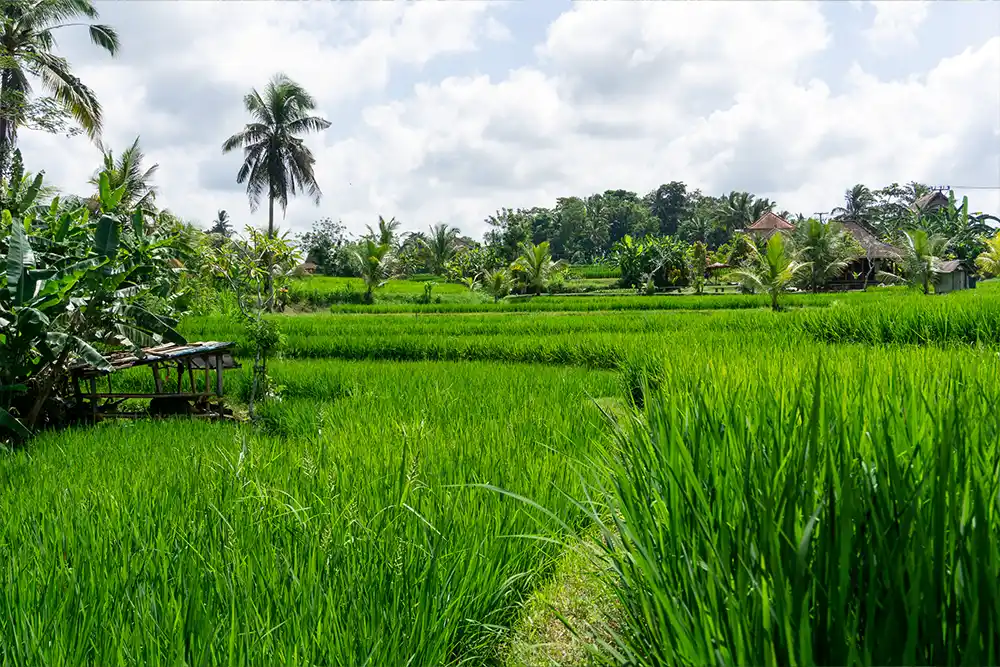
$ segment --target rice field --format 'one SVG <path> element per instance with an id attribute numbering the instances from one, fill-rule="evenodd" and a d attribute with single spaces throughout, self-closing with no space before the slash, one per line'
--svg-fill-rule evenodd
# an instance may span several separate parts
<path id="1" fill-rule="evenodd" d="M 270 364 L 278 395 L 263 406 L 260 428 L 179 419 L 117 423 L 44 434 L 23 450 L 0 453 L 0 665 L 519 665 L 515 627 L 533 593 L 549 583 L 565 550 L 583 540 L 599 547 L 594 569 L 616 597 L 613 640 L 603 656 L 611 664 L 995 664 L 1000 661 L 1000 384 L 1000 290 L 988 283 L 973 291 L 929 298 L 896 290 L 791 296 L 786 311 L 771 313 L 756 296 L 545 297 L 508 303 L 344 306 L 343 311 L 277 316 L 285 341 L 281 357 Z M 232 317 L 187 318 L 181 328 L 189 340 L 244 340 Z M 250 377 L 246 368 L 227 379 L 231 401 L 245 400 Z M 115 381 L 145 389 L 152 379 L 135 371 Z"/>

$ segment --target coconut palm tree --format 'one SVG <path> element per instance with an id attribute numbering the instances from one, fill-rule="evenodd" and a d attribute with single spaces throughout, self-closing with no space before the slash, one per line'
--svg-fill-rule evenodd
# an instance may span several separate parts
<path id="1" fill-rule="evenodd" d="M 770 295 L 772 310 L 779 311 L 779 297 L 797 278 L 800 273 L 809 268 L 808 264 L 796 261 L 787 250 L 782 234 L 776 232 L 768 239 L 764 254 L 755 250 L 749 267 L 730 272 L 730 276 L 742 282 L 744 286 Z"/>
<path id="2" fill-rule="evenodd" d="M 421 240 L 423 246 L 428 256 L 429 269 L 436 275 L 442 275 L 444 271 L 444 266 L 457 253 L 459 230 L 444 223 L 430 226 L 430 234 Z"/>
<path id="3" fill-rule="evenodd" d="M 141 151 L 138 136 L 130 147 L 126 148 L 116 159 L 111 149 L 101 146 L 103 156 L 102 165 L 90 180 L 90 184 L 97 186 L 100 182 L 100 175 L 104 172 L 108 173 L 110 187 L 113 191 L 123 186 L 125 189 L 119 205 L 126 211 L 138 210 L 150 213 L 156 213 L 155 200 L 157 189 L 151 182 L 159 167 L 158 163 L 144 169 L 145 154 Z"/>
<path id="4" fill-rule="evenodd" d="M 816 292 L 831 279 L 842 274 L 850 263 L 859 255 L 857 245 L 838 222 L 823 223 L 815 219 L 810 219 L 798 226 L 792 235 L 792 244 L 797 259 L 809 266 L 809 270 L 803 272 L 803 282 L 811 291 Z"/>
<path id="5" fill-rule="evenodd" d="M 484 272 L 481 281 L 482 289 L 497 302 L 510 294 L 513 287 L 513 277 L 508 269 L 502 267 L 492 271 L 488 270 Z"/>
<path id="6" fill-rule="evenodd" d="M 394 274 L 394 254 L 388 244 L 377 244 L 371 239 L 364 239 L 353 253 L 360 267 L 360 275 L 366 286 L 365 300 L 368 304 L 372 302 L 374 289 L 382 287 Z"/>
<path id="7" fill-rule="evenodd" d="M 102 126 L 102 109 L 94 93 L 75 76 L 68 61 L 54 54 L 55 33 L 60 27 L 87 26 L 92 43 L 114 56 L 119 50 L 118 34 L 109 26 L 87 23 L 98 18 L 99 14 L 91 0 L 4 0 L 0 7 L 0 176 L 6 175 L 11 155 L 15 146 L 18 127 L 28 120 L 25 112 L 33 91 L 32 80 L 40 81 L 42 89 L 48 92 L 54 105 L 77 122 L 92 140 L 99 140 Z"/>
<path id="8" fill-rule="evenodd" d="M 280 72 L 270 80 L 262 94 L 255 89 L 245 96 L 244 105 L 252 120 L 243 130 L 227 139 L 222 147 L 224 154 L 241 148 L 244 153 L 244 161 L 237 175 L 237 183 L 246 184 L 251 211 L 257 210 L 262 197 L 266 197 L 268 204 L 268 236 L 274 237 L 274 203 L 278 203 L 284 213 L 287 209 L 289 197 L 305 191 L 318 204 L 321 197 L 321 191 L 314 174 L 315 158 L 299 135 L 321 131 L 331 126 L 329 121 L 309 114 L 317 107 L 314 98 L 302 87 Z"/>
<path id="9" fill-rule="evenodd" d="M 930 285 L 934 277 L 939 271 L 939 266 L 949 242 L 948 238 L 939 234 L 931 234 L 922 229 L 904 231 L 898 244 L 903 253 L 901 275 L 885 272 L 879 274 L 883 279 L 906 282 L 912 285 L 921 285 L 924 294 L 930 294 Z"/>
<path id="10" fill-rule="evenodd" d="M 378 230 L 373 229 L 370 225 L 366 225 L 369 232 L 369 236 L 375 240 L 380 244 L 394 245 L 397 230 L 401 224 L 393 217 L 387 222 L 380 214 L 378 222 Z"/>
<path id="11" fill-rule="evenodd" d="M 546 288 L 553 277 L 569 266 L 563 259 L 553 263 L 548 240 L 536 245 L 530 243 L 523 245 L 521 254 L 511 266 L 512 273 L 516 274 L 524 287 L 533 291 L 537 295 Z"/>
<path id="12" fill-rule="evenodd" d="M 212 226 L 209 231 L 210 234 L 215 234 L 225 238 L 230 238 L 233 232 L 228 213 L 224 210 L 219 210 L 216 218 Z"/>
<path id="13" fill-rule="evenodd" d="M 834 208 L 831 212 L 835 220 L 844 221 L 854 221 L 869 228 L 875 202 L 875 197 L 868 187 L 862 184 L 857 184 L 850 189 L 845 191 L 844 198 L 844 206 Z"/>
<path id="14" fill-rule="evenodd" d="M 1000 230 L 995 235 L 989 238 L 985 239 L 986 249 L 978 255 L 975 262 L 977 267 L 982 274 L 988 277 L 1000 276 Z"/>

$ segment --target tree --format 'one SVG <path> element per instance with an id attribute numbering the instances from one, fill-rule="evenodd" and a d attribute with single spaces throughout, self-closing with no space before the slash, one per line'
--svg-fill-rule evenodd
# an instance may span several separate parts
<path id="1" fill-rule="evenodd" d="M 902 271 L 902 276 L 886 272 L 879 274 L 885 279 L 897 281 L 905 281 L 912 285 L 920 285 L 925 295 L 930 293 L 930 285 L 934 277 L 939 271 L 942 256 L 948 244 L 948 239 L 942 235 L 931 234 L 922 229 L 903 231 L 898 245 L 903 252 Z"/>
<path id="2" fill-rule="evenodd" d="M 423 244 L 428 260 L 428 267 L 434 275 L 443 275 L 446 263 L 454 257 L 458 247 L 457 241 L 459 234 L 459 230 L 443 223 L 430 226 L 430 233 L 423 240 Z"/>
<path id="3" fill-rule="evenodd" d="M 345 226 L 340 222 L 326 217 L 312 223 L 312 230 L 299 236 L 299 245 L 305 254 L 307 261 L 311 261 L 317 265 L 322 273 L 329 275 L 339 275 L 345 273 L 345 263 L 340 256 L 340 252 L 347 242 Z"/>
<path id="4" fill-rule="evenodd" d="M 512 272 L 517 275 L 524 287 L 533 291 L 537 295 L 548 286 L 551 280 L 560 272 L 567 268 L 567 264 L 562 260 L 553 262 L 548 241 L 538 244 L 524 244 L 521 255 L 516 259 L 511 268 Z"/>
<path id="5" fill-rule="evenodd" d="M 847 267 L 860 253 L 856 243 L 851 236 L 847 234 L 838 222 L 824 223 L 815 219 L 808 219 L 797 227 L 792 236 L 792 244 L 796 257 L 807 266 L 808 270 L 802 272 L 802 281 L 810 291 L 816 292 L 831 279 L 842 274 Z"/>
<path id="6" fill-rule="evenodd" d="M 267 371 L 268 358 L 282 345 L 282 335 L 275 321 L 264 316 L 274 309 L 283 286 L 298 258 L 294 249 L 285 238 L 262 233 L 247 225 L 247 239 L 229 239 L 213 257 L 213 267 L 217 276 L 225 281 L 235 295 L 247 336 L 254 349 L 254 358 L 248 408 L 250 418 L 256 420 L 255 401 L 259 395 L 267 395 L 270 381 Z"/>
<path id="7" fill-rule="evenodd" d="M 382 287 L 394 274 L 394 255 L 389 244 L 378 244 L 370 239 L 365 239 L 361 244 L 359 250 L 355 251 L 356 258 L 360 268 L 360 275 L 366 286 L 365 301 L 372 304 L 374 289 Z"/>
<path id="8" fill-rule="evenodd" d="M 81 22 L 95 20 L 100 16 L 91 0 L 4 0 L 0 9 L 0 179 L 6 176 L 11 154 L 16 144 L 17 130 L 32 118 L 32 79 L 38 79 L 51 96 L 50 108 L 62 111 L 73 118 L 93 140 L 99 140 L 102 123 L 102 109 L 94 93 L 74 75 L 69 61 L 52 53 L 56 43 L 54 32 L 63 27 L 87 25 L 92 43 L 114 56 L 119 48 L 118 34 L 108 26 Z"/>
<path id="9" fill-rule="evenodd" d="M 379 214 L 378 221 L 378 229 L 377 233 L 369 224 L 367 227 L 370 237 L 378 243 L 393 246 L 395 242 L 396 231 L 401 224 L 393 218 L 387 221 Z"/>
<path id="10" fill-rule="evenodd" d="M 986 249 L 976 257 L 975 263 L 980 272 L 987 277 L 993 277 L 1000 276 L 1000 231 L 985 240 Z"/>
<path id="11" fill-rule="evenodd" d="M 244 161 L 237 175 L 237 183 L 246 185 L 251 211 L 256 210 L 265 195 L 268 202 L 268 235 L 274 238 L 274 203 L 278 203 L 284 213 L 287 209 L 289 197 L 304 191 L 319 205 L 321 191 L 314 174 L 315 159 L 300 135 L 324 130 L 331 126 L 329 121 L 309 114 L 317 107 L 314 98 L 302 87 L 280 72 L 270 80 L 262 94 L 255 89 L 245 96 L 244 105 L 252 120 L 243 130 L 227 139 L 222 146 L 224 154 L 241 148 L 244 153 Z"/>
<path id="12" fill-rule="evenodd" d="M 707 250 L 705 244 L 699 241 L 694 243 L 689 249 L 688 253 L 689 273 L 693 285 L 697 294 L 701 294 L 705 283 L 705 275 L 707 268 Z"/>
<path id="13" fill-rule="evenodd" d="M 494 298 L 494 302 L 497 302 L 510 294 L 513 287 L 513 277 L 508 269 L 502 267 L 495 270 L 489 270 L 483 273 L 481 281 L 482 288 L 486 293 Z"/>
<path id="14" fill-rule="evenodd" d="M 157 188 L 150 182 L 158 169 L 158 163 L 145 169 L 143 164 L 145 157 L 137 137 L 131 146 L 125 149 L 116 159 L 112 150 L 101 145 L 103 160 L 102 166 L 89 181 L 92 185 L 98 186 L 102 174 L 108 174 L 111 189 L 125 188 L 120 205 L 127 211 L 138 209 L 151 214 L 156 212 L 155 201 Z"/>
<path id="15" fill-rule="evenodd" d="M 857 222 L 867 228 L 871 228 L 873 209 L 876 203 L 875 197 L 869 188 L 862 184 L 857 184 L 845 192 L 844 198 L 845 202 L 843 207 L 834 208 L 832 214 L 836 220 Z"/>
<path id="16" fill-rule="evenodd" d="M 787 251 L 782 233 L 775 233 L 768 239 L 764 253 L 755 252 L 748 267 L 733 271 L 730 276 L 742 282 L 745 286 L 769 295 L 772 310 L 779 311 L 779 298 L 796 279 L 801 271 L 807 269 L 809 265 L 795 261 Z"/>
<path id="17" fill-rule="evenodd" d="M 231 238 L 233 231 L 232 227 L 229 221 L 229 216 L 226 211 L 220 209 L 208 233 L 227 239 Z"/>
<path id="18" fill-rule="evenodd" d="M 661 185 L 645 196 L 644 201 L 652 216 L 658 220 L 660 235 L 675 235 L 681 222 L 686 218 L 688 210 L 688 202 L 686 186 L 683 182 L 676 181 Z"/>

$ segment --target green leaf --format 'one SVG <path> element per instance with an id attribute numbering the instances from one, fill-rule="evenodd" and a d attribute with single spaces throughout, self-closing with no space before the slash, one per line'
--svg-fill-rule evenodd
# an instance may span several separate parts
<path id="1" fill-rule="evenodd" d="M 107 215 L 103 215 L 98 222 L 94 243 L 96 252 L 103 257 L 112 257 L 117 251 L 119 240 L 119 221 L 114 217 Z"/>
<path id="2" fill-rule="evenodd" d="M 75 350 L 83 360 L 98 369 L 107 372 L 113 371 L 113 368 L 106 358 L 85 341 L 79 338 L 74 338 L 74 345 Z"/>
<path id="3" fill-rule="evenodd" d="M 43 174 L 39 173 L 35 177 L 21 199 L 18 207 L 19 213 L 23 214 L 33 205 L 38 194 L 42 186 L 43 180 Z"/>
<path id="4" fill-rule="evenodd" d="M 0 408 L 0 426 L 10 431 L 23 438 L 30 438 L 31 433 L 19 420 L 14 417 L 4 408 Z"/>
<path id="5" fill-rule="evenodd" d="M 8 210 L 3 210 L 3 224 L 10 224 L 11 232 L 7 260 L 7 284 L 9 292 L 13 295 L 16 302 L 20 304 L 23 300 L 21 278 L 25 269 L 34 267 L 35 259 L 25 231 L 22 224 L 12 224 L 11 215 Z"/>

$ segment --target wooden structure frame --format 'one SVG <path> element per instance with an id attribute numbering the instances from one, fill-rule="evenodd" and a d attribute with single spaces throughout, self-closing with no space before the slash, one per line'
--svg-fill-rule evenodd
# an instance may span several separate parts
<path id="1" fill-rule="evenodd" d="M 223 404 L 225 370 L 241 368 L 232 355 L 235 343 L 210 341 L 180 345 L 168 344 L 142 349 L 139 355 L 132 352 L 120 352 L 105 356 L 113 368 L 110 372 L 84 363 L 71 367 L 70 375 L 78 416 L 95 420 L 104 417 L 135 418 L 157 413 L 157 399 L 166 399 L 166 410 L 160 410 L 158 414 L 185 414 L 195 417 L 217 419 L 231 417 L 232 413 Z M 114 392 L 112 376 L 115 371 L 143 366 L 151 367 L 156 393 Z M 121 412 L 117 408 L 128 399 L 152 399 L 149 412 Z M 103 382 L 107 378 L 107 391 L 99 391 L 99 381 Z M 176 370 L 176 384 L 170 376 L 172 370 Z M 204 385 L 199 389 L 197 380 L 202 377 Z"/>

